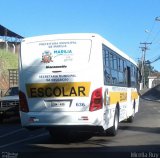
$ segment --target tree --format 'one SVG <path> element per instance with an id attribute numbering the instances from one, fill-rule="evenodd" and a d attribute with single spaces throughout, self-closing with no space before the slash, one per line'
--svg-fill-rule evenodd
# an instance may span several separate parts
<path id="1" fill-rule="evenodd" d="M 148 59 L 146 62 L 145 60 L 144 69 L 144 77 L 145 85 L 148 86 L 148 76 L 153 73 L 157 72 L 159 71 L 155 70 L 153 66 L 151 66 L 151 63 Z M 138 60 L 138 65 L 140 72 L 142 68 L 142 61 Z"/>

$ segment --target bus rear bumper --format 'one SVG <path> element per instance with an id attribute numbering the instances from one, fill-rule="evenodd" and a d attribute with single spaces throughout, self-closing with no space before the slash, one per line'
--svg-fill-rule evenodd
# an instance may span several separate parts
<path id="1" fill-rule="evenodd" d="M 91 131 L 98 132 L 103 131 L 102 120 L 102 114 L 99 113 L 102 111 L 98 110 L 100 111 L 90 112 L 69 112 L 65 113 L 61 112 L 32 112 L 26 113 L 22 112 L 20 113 L 21 117 L 21 122 L 22 126 L 29 129 L 46 128 L 50 129 L 53 128 L 57 129 L 57 128 L 66 130 L 73 129 L 71 130 L 86 131 Z"/>

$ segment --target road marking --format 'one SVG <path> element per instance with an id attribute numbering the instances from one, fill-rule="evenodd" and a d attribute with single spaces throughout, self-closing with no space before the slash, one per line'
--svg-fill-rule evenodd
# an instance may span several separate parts
<path id="1" fill-rule="evenodd" d="M 0 138 L 8 136 L 19 132 L 20 131 L 24 130 L 24 128 L 23 128 L 16 130 L 5 134 L 0 136 Z"/>
<path id="2" fill-rule="evenodd" d="M 36 139 L 36 138 L 48 135 L 48 132 L 44 133 L 33 137 L 23 139 L 16 141 L 3 145 L 0 146 L 0 149 L 3 148 L 13 145 L 21 143 L 25 141 Z"/>

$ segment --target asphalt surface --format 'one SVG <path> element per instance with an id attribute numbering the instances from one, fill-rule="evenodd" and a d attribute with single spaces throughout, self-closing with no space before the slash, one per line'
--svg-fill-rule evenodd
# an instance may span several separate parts
<path id="1" fill-rule="evenodd" d="M 15 158 L 24 157 L 28 158 L 37 157 L 44 157 L 51 158 L 49 157 L 59 158 L 63 157 L 76 158 L 80 157 L 83 158 L 87 157 L 96 158 L 113 158 L 111 157 L 134 158 L 140 157 L 143 158 L 145 157 L 150 158 L 160 158 L 160 136 L 159 138 L 160 130 L 160 110 L 159 95 L 154 95 L 160 92 L 159 88 L 155 87 L 155 89 L 150 90 L 145 93 L 141 96 L 140 103 L 139 111 L 136 115 L 134 122 L 132 124 L 124 122 L 120 124 L 118 135 L 115 137 L 110 137 L 102 135 L 100 136 L 96 135 L 91 138 L 87 140 L 78 140 L 74 142 L 57 142 L 53 141 L 49 134 L 45 129 L 41 129 L 34 131 L 29 131 L 21 127 L 20 123 L 18 118 L 14 118 L 9 120 L 5 120 L 4 124 L 0 124 L 0 157 L 7 158 Z"/>
<path id="2" fill-rule="evenodd" d="M 141 98 L 148 100 L 155 101 L 156 101 L 160 102 L 160 85 L 159 85 L 155 86 L 155 87 L 148 90 L 143 94 L 142 94 Z"/>

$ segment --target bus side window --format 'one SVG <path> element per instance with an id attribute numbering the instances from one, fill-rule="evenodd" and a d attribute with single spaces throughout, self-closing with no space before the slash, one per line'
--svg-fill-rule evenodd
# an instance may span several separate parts
<path id="1" fill-rule="evenodd" d="M 114 68 L 114 64 L 113 60 L 114 62 L 113 57 L 113 55 L 110 51 L 109 56 L 110 64 L 110 68 L 113 69 Z"/>
<path id="2" fill-rule="evenodd" d="M 131 85 L 132 87 L 136 87 L 136 68 L 132 63 L 131 68 Z"/>
<path id="3" fill-rule="evenodd" d="M 111 80 L 110 67 L 110 66 L 109 62 L 110 64 L 109 59 L 109 54 L 108 50 L 104 50 L 103 48 L 103 60 L 104 74 L 104 83 L 105 85 L 110 84 Z"/>
<path id="4" fill-rule="evenodd" d="M 125 86 L 126 81 L 126 77 L 124 76 L 126 76 L 125 71 L 125 61 L 121 58 L 119 56 L 118 61 L 118 84 L 121 86 Z"/>
<path id="5" fill-rule="evenodd" d="M 123 72 L 124 76 L 124 84 L 126 87 L 127 83 L 127 68 L 126 61 L 124 61 L 124 68 Z"/>
<path id="6" fill-rule="evenodd" d="M 142 76 L 140 71 L 138 67 L 137 70 L 137 84 L 139 84 L 142 80 Z"/>
<path id="7" fill-rule="evenodd" d="M 118 70 L 118 60 L 116 55 L 113 55 L 113 62 L 114 70 Z"/>
<path id="8" fill-rule="evenodd" d="M 131 87 L 131 71 L 129 66 L 127 66 L 127 87 Z"/>
<path id="9" fill-rule="evenodd" d="M 117 85 L 118 83 L 118 74 L 117 70 L 118 68 L 117 57 L 114 52 L 110 52 L 110 61 L 111 65 L 110 69 L 111 67 L 111 72 L 112 80 L 111 81 L 112 85 Z"/>

